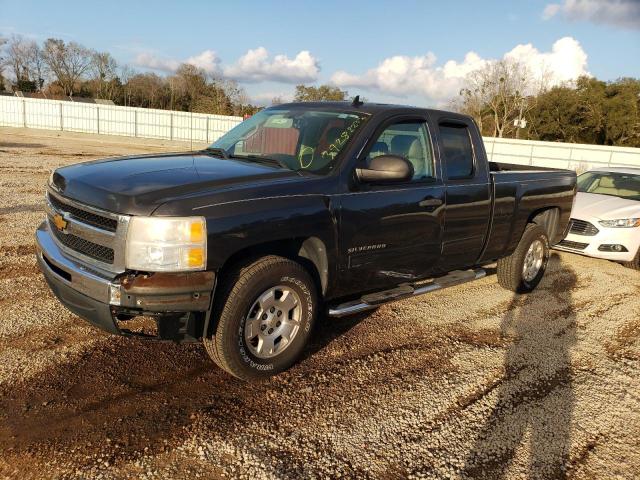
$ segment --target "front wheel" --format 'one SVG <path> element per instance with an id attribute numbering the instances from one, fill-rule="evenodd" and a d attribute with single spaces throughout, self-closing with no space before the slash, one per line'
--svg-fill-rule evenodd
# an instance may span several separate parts
<path id="1" fill-rule="evenodd" d="M 317 310 L 317 295 L 315 285 L 311 277 L 301 265 L 289 259 L 277 256 L 266 256 L 232 270 L 223 280 L 220 290 L 220 300 L 214 311 L 218 318 L 214 334 L 204 339 L 205 348 L 216 364 L 231 374 L 243 380 L 257 380 L 269 377 L 289 368 L 299 357 L 309 338 Z"/>
<path id="2" fill-rule="evenodd" d="M 545 228 L 535 224 L 528 224 L 515 251 L 509 256 L 499 260 L 497 264 L 497 275 L 499 284 L 504 288 L 519 293 L 528 293 L 535 289 L 543 276 L 549 259 L 549 243 Z"/>

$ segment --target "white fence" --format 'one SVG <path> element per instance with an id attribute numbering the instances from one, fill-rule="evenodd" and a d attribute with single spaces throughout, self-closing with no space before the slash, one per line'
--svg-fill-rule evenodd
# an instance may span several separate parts
<path id="1" fill-rule="evenodd" d="M 7 126 L 61 130 L 90 133 L 211 143 L 242 121 L 241 117 L 201 114 L 185 112 L 60 101 L 0 96 L 0 126 Z M 500 162 L 573 169 L 579 171 L 602 166 L 624 166 L 640 168 L 640 148 L 615 147 L 508 139 L 485 137 L 484 141 L 489 159 Z"/>
<path id="2" fill-rule="evenodd" d="M 0 96 L 0 126 L 6 126 L 47 129 L 88 133 L 187 141 L 211 143 L 242 121 L 241 117 L 204 114 L 163 110 L 63 101 Z"/>
<path id="3" fill-rule="evenodd" d="M 618 147 L 550 142 L 484 137 L 485 147 L 490 160 L 499 162 L 532 165 L 536 166 L 572 169 L 581 172 L 592 168 L 613 166 L 620 167 L 631 167 L 640 168 L 640 148 Z"/>

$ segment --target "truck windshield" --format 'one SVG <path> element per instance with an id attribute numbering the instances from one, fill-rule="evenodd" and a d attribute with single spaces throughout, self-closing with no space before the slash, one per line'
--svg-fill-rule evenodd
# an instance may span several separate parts
<path id="1" fill-rule="evenodd" d="M 640 175 L 627 173 L 609 172 L 586 172 L 578 177 L 577 184 L 579 192 L 616 196 L 622 198 L 632 200 L 640 200 Z"/>
<path id="2" fill-rule="evenodd" d="M 316 173 L 326 173 L 335 167 L 336 158 L 349 142 L 355 133 L 368 120 L 368 115 L 359 113 L 301 109 L 297 108 L 285 109 L 276 107 L 261 111 L 228 132 L 210 146 L 209 150 L 227 158 L 235 158 L 262 163 L 272 163 L 297 171 L 308 171 Z"/>

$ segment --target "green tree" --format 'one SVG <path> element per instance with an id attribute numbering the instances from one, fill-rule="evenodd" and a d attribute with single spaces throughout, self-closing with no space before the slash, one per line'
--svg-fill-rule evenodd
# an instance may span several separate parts
<path id="1" fill-rule="evenodd" d="M 534 108 L 530 112 L 528 120 L 529 137 L 545 141 L 577 142 L 580 138 L 580 102 L 579 97 L 575 89 L 567 87 L 555 87 L 537 96 Z"/>
<path id="2" fill-rule="evenodd" d="M 326 101 L 345 101 L 348 97 L 348 92 L 332 86 L 327 85 L 313 86 L 297 85 L 294 97 L 294 101 L 301 102 Z"/>
<path id="3" fill-rule="evenodd" d="M 606 117 L 606 121 L 604 129 L 604 144 L 611 145 L 621 145 L 635 147 L 640 147 L 640 80 L 628 78 L 624 78 L 607 85 L 605 92 L 604 108 Z"/>

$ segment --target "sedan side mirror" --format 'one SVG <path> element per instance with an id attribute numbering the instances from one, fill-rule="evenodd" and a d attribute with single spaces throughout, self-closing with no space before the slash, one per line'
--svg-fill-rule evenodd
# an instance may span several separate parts
<path id="1" fill-rule="evenodd" d="M 356 173 L 359 180 L 364 182 L 385 183 L 390 183 L 408 181 L 413 177 L 414 173 L 413 165 L 404 157 L 395 155 L 381 155 L 371 159 L 368 168 L 357 168 Z"/>

